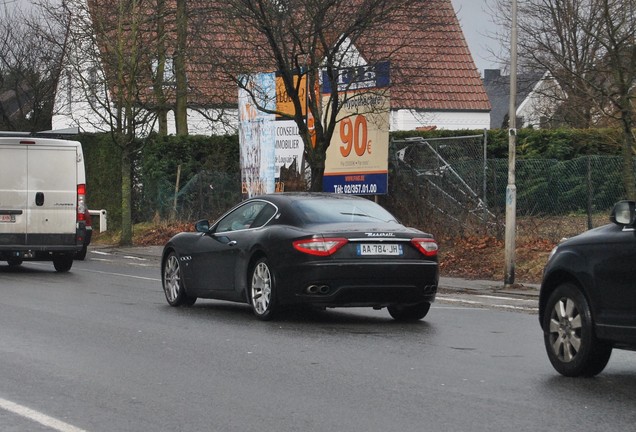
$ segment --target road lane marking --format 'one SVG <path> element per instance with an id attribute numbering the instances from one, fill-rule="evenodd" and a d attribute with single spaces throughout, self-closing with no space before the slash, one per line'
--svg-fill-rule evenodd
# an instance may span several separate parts
<path id="1" fill-rule="evenodd" d="M 463 299 L 458 299 L 442 296 L 437 296 L 437 299 L 440 300 L 444 301 L 462 303 L 480 305 L 485 303 L 482 302 L 474 301 Z"/>
<path id="2" fill-rule="evenodd" d="M 535 303 L 538 301 L 534 299 L 527 299 L 512 297 L 495 296 L 489 295 L 478 295 L 478 297 L 493 299 L 498 300 L 510 300 L 522 302 L 531 302 Z"/>
<path id="3" fill-rule="evenodd" d="M 99 274 L 110 275 L 130 278 L 143 280 L 157 282 L 161 282 L 161 278 L 154 278 L 137 276 L 133 275 L 110 272 L 86 269 L 74 268 L 73 271 L 76 272 L 87 272 Z M 31 262 L 29 263 L 38 266 L 42 266 L 46 264 L 39 262 Z"/>
<path id="4" fill-rule="evenodd" d="M 147 259 L 145 258 L 134 256 L 128 255 L 124 255 L 123 258 L 131 259 L 134 260 L 147 261 Z"/>
<path id="5" fill-rule="evenodd" d="M 93 270 L 85 269 L 77 269 L 73 271 L 76 271 L 87 272 L 100 274 L 117 276 L 137 279 L 156 282 L 161 282 L 161 279 L 157 278 L 145 277 L 138 276 L 111 272 Z"/>
<path id="6" fill-rule="evenodd" d="M 530 312 L 538 312 L 538 307 L 528 306 L 519 306 L 495 303 L 490 303 L 479 301 L 464 299 L 441 296 L 437 296 L 438 300 L 452 303 L 456 303 L 474 305 L 489 308 L 497 308 Z M 478 296 L 479 297 L 490 298 L 500 300 L 506 300 L 514 302 L 532 302 L 536 305 L 536 301 L 527 299 L 520 299 L 509 297 L 499 297 L 483 295 Z"/>
<path id="7" fill-rule="evenodd" d="M 0 398 L 0 408 L 22 417 L 41 424 L 52 429 L 62 432 L 86 432 L 86 431 L 37 411 L 22 405 Z"/>

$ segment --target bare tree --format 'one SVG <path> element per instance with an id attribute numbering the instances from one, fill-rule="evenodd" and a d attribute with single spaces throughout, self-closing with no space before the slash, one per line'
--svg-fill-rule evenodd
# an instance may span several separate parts
<path id="1" fill-rule="evenodd" d="M 34 5 L 28 12 L 15 7 L 10 10 L 5 6 L 0 6 L 3 12 L 0 16 L 0 129 L 30 131 L 46 130 L 51 128 L 51 120 L 56 88 L 60 74 L 66 30 L 64 26 L 44 19 L 42 10 Z"/>
<path id="2" fill-rule="evenodd" d="M 520 0 L 519 15 L 519 49 L 520 63 L 523 67 L 534 70 L 547 71 L 556 79 L 563 90 L 561 103 L 562 120 L 573 127 L 591 127 L 599 125 L 618 124 L 623 131 L 624 183 L 627 196 L 632 199 L 636 198 L 633 169 L 634 142 L 633 131 L 634 113 L 633 108 L 634 86 L 636 82 L 636 10 L 636 0 Z M 499 19 L 505 22 L 509 17 L 507 1 L 493 0 L 494 10 L 499 12 Z M 502 28 L 511 28 L 509 24 L 502 24 Z"/>
<path id="3" fill-rule="evenodd" d="M 543 95 L 548 98 L 556 98 L 560 106 L 561 121 L 570 126 L 586 128 L 593 126 L 594 110 L 593 97 L 585 78 L 593 68 L 600 47 L 591 35 L 598 24 L 598 12 L 593 3 L 597 0 L 521 0 L 519 5 L 518 22 L 518 51 L 520 68 L 526 71 L 542 74 L 546 71 L 559 83 L 563 92 L 553 92 Z M 510 1 L 494 0 L 490 6 L 502 29 L 510 30 Z M 509 45 L 508 33 L 498 35 Z M 501 59 L 506 64 L 510 59 Z"/>
<path id="4" fill-rule="evenodd" d="M 342 67 L 362 64 L 373 65 L 391 58 L 399 49 L 394 43 L 391 51 L 377 49 L 382 41 L 368 44 L 368 52 L 362 53 L 356 50 L 356 45 L 366 37 L 382 29 L 390 22 L 400 27 L 400 18 L 406 14 L 419 17 L 418 26 L 431 25 L 427 11 L 439 3 L 431 0 L 410 1 L 398 0 L 228 0 L 224 2 L 210 0 L 199 2 L 198 19 L 208 20 L 202 27 L 216 30 L 207 36 L 209 51 L 217 63 L 214 70 L 227 77 L 228 81 L 251 93 L 254 104 L 261 110 L 294 120 L 304 144 L 304 157 L 311 170 L 311 191 L 321 191 L 325 167 L 326 153 L 339 120 L 338 116 L 347 99 L 340 91 Z M 294 109 L 289 112 L 275 111 L 265 106 L 247 76 L 253 72 L 275 71 L 282 80 L 287 97 Z M 325 98 L 318 90 L 322 80 L 329 81 L 331 92 Z M 421 42 L 406 37 L 399 42 L 400 48 L 406 48 L 411 43 Z M 402 30 L 410 25 L 404 20 Z M 313 131 L 311 127 L 308 117 L 313 120 Z M 385 33 L 384 37 L 397 37 Z M 308 114 L 304 108 L 306 99 Z"/>
<path id="5" fill-rule="evenodd" d="M 58 89 L 58 99 L 60 107 L 81 129 L 108 132 L 113 142 L 121 149 L 122 233 L 120 243 L 126 245 L 132 243 L 132 163 L 134 154 L 140 150 L 138 146 L 139 137 L 146 136 L 152 129 L 156 119 L 155 113 L 146 105 L 153 92 L 153 84 L 147 72 L 152 61 L 153 50 L 148 50 L 149 36 L 153 34 L 155 21 L 148 18 L 149 1 L 140 0 L 118 0 L 111 2 L 65 0 L 60 7 L 49 7 L 50 17 L 69 23 L 69 33 L 65 59 L 67 78 Z"/>

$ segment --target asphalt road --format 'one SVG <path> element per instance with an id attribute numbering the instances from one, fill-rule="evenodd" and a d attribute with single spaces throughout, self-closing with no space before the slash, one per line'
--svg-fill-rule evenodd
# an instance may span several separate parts
<path id="1" fill-rule="evenodd" d="M 161 290 L 157 260 L 91 254 L 91 260 L 76 263 L 69 274 L 56 274 L 51 263 L 26 263 L 16 271 L 0 263 L 0 431 L 265 431 L 456 431 L 549 431 L 560 430 L 613 431 L 633 430 L 636 423 L 636 354 L 616 350 L 606 371 L 595 379 L 566 379 L 553 372 L 545 354 L 537 319 L 530 308 L 510 311 L 491 305 L 487 307 L 466 295 L 443 294 L 424 321 L 412 325 L 393 322 L 385 310 L 347 309 L 292 314 L 277 322 L 259 322 L 246 305 L 200 300 L 192 309 L 169 308 Z"/>

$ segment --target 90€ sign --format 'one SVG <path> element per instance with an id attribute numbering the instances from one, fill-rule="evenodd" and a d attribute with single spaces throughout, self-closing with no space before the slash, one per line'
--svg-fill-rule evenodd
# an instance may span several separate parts
<path id="1" fill-rule="evenodd" d="M 339 135 L 342 144 L 340 147 L 340 152 L 343 157 L 348 157 L 351 153 L 352 149 L 357 156 L 362 156 L 366 153 L 371 154 L 371 142 L 368 138 L 368 127 L 366 117 L 360 114 L 343 119 L 340 123 Z"/>

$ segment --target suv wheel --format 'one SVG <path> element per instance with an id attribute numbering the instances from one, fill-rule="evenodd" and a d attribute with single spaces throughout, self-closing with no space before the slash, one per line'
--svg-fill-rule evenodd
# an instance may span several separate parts
<path id="1" fill-rule="evenodd" d="M 555 369 L 564 376 L 594 376 L 601 372 L 607 364 L 611 355 L 612 347 L 610 343 L 598 339 L 594 333 L 594 328 L 592 316 L 587 300 L 578 287 L 570 283 L 566 283 L 559 286 L 549 297 L 543 319 L 544 341 L 549 359 Z"/>

